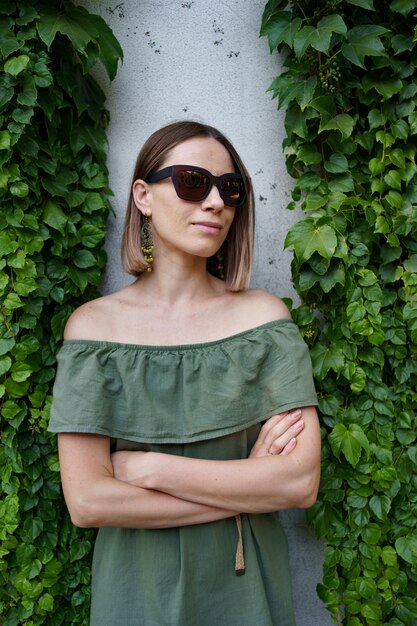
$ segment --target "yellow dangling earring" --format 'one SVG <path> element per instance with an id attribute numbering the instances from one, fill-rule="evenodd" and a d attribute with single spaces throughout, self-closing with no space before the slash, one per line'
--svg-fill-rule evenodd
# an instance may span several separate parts
<path id="1" fill-rule="evenodd" d="M 216 254 L 217 266 L 217 274 L 219 278 L 223 280 L 225 279 L 223 269 L 224 271 L 224 254 L 220 251 Z"/>
<path id="2" fill-rule="evenodd" d="M 153 240 L 151 223 L 149 215 L 144 215 L 143 222 L 140 235 L 141 235 L 141 248 L 144 258 L 146 265 L 146 271 L 152 271 L 153 253 L 154 245 Z"/>

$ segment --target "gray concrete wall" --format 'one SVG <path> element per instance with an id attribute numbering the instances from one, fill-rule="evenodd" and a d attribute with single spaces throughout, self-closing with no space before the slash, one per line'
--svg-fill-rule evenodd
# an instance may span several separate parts
<path id="1" fill-rule="evenodd" d="M 265 0 L 141 0 L 82 0 L 82 4 L 91 12 L 101 14 L 110 26 L 123 47 L 125 58 L 114 82 L 110 85 L 101 69 L 96 72 L 106 94 L 111 120 L 108 131 L 110 184 L 115 196 L 112 203 L 117 216 L 110 219 L 107 239 L 108 267 L 103 287 L 105 293 L 113 291 L 132 280 L 122 272 L 119 258 L 120 238 L 130 179 L 138 151 L 149 134 L 164 124 L 181 119 L 193 119 L 216 126 L 232 140 L 252 175 L 257 203 L 256 259 L 251 286 L 267 289 L 281 296 L 296 298 L 291 284 L 290 269 L 291 254 L 283 249 L 283 242 L 289 227 L 300 216 L 285 209 L 290 199 L 291 180 L 286 172 L 281 145 L 284 136 L 283 115 L 266 91 L 272 80 L 282 70 L 278 54 L 270 55 L 266 39 L 258 37 Z M 302 511 L 291 511 L 282 515 L 290 546 L 294 593 L 298 626 L 331 625 L 331 620 L 316 595 L 315 588 L 321 577 L 321 547 L 307 526 Z"/>

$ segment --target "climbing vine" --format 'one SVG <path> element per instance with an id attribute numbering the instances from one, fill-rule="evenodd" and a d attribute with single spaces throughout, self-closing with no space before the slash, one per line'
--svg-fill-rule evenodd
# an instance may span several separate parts
<path id="1" fill-rule="evenodd" d="M 308 513 L 318 535 L 325 538 L 323 577 L 317 592 L 337 623 L 352 626 L 415 625 L 417 621 L 417 448 L 416 444 L 417 380 L 417 2 L 413 0 L 295 0 L 270 0 L 265 7 L 260 33 L 268 38 L 271 52 L 278 50 L 284 58 L 284 70 L 269 87 L 280 108 L 286 107 L 284 149 L 288 171 L 295 178 L 290 209 L 301 207 L 306 216 L 289 230 L 285 245 L 293 250 L 293 281 L 303 303 L 292 312 L 311 348 L 314 373 L 319 396 L 323 443 L 322 485 L 317 504 Z"/>
<path id="2" fill-rule="evenodd" d="M 32 0 L 2 1 L 0 5 L 0 247 L 0 474 L 2 494 L 0 502 L 0 621 L 3 626 L 87 623 L 92 532 L 77 530 L 69 520 L 62 500 L 55 443 L 46 431 L 55 369 L 55 356 L 67 318 L 76 305 L 96 295 L 106 260 L 103 248 L 106 219 L 109 212 L 105 129 L 108 119 L 103 92 L 88 72 L 98 60 L 103 63 L 110 78 L 114 78 L 123 51 L 103 19 L 69 2 Z"/>

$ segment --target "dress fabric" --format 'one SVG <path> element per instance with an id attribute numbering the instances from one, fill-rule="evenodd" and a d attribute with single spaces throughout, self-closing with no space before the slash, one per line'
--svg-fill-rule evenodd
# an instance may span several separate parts
<path id="1" fill-rule="evenodd" d="M 156 451 L 196 458 L 222 460 L 247 458 L 265 419 L 283 410 L 317 404 L 308 349 L 293 321 L 285 319 L 271 322 L 220 340 L 197 344 L 169 346 L 154 346 L 78 340 L 65 341 L 58 355 L 58 367 L 49 431 L 104 434 L 112 438 L 112 450 Z M 236 576 L 235 559 L 238 534 L 234 517 L 210 523 L 164 529 L 137 529 L 103 528 L 98 531 L 93 560 L 91 626 L 295 626 L 286 540 L 277 513 L 241 514 L 246 574 Z"/>

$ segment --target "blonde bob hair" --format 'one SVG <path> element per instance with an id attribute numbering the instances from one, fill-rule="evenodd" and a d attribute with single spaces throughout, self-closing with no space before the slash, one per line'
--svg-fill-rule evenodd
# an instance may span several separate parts
<path id="1" fill-rule="evenodd" d="M 138 156 L 133 174 L 132 183 L 139 179 L 144 180 L 162 167 L 172 149 L 179 144 L 194 137 L 206 137 L 215 139 L 227 149 L 233 161 L 236 171 L 243 176 L 246 194 L 245 203 L 236 209 L 234 219 L 221 249 L 223 257 L 223 275 L 226 283 L 230 290 L 235 291 L 246 290 L 248 286 L 252 267 L 255 217 L 254 212 L 254 196 L 250 177 L 239 155 L 228 139 L 219 131 L 213 127 L 194 121 L 180 121 L 166 126 L 153 133 L 144 144 Z M 143 216 L 136 206 L 134 201 L 131 187 L 123 232 L 121 253 L 124 270 L 131 275 L 138 276 L 145 270 L 146 264 L 141 249 L 141 231 Z M 216 255 L 207 259 L 207 269 L 212 275 L 217 275 L 217 266 Z"/>

